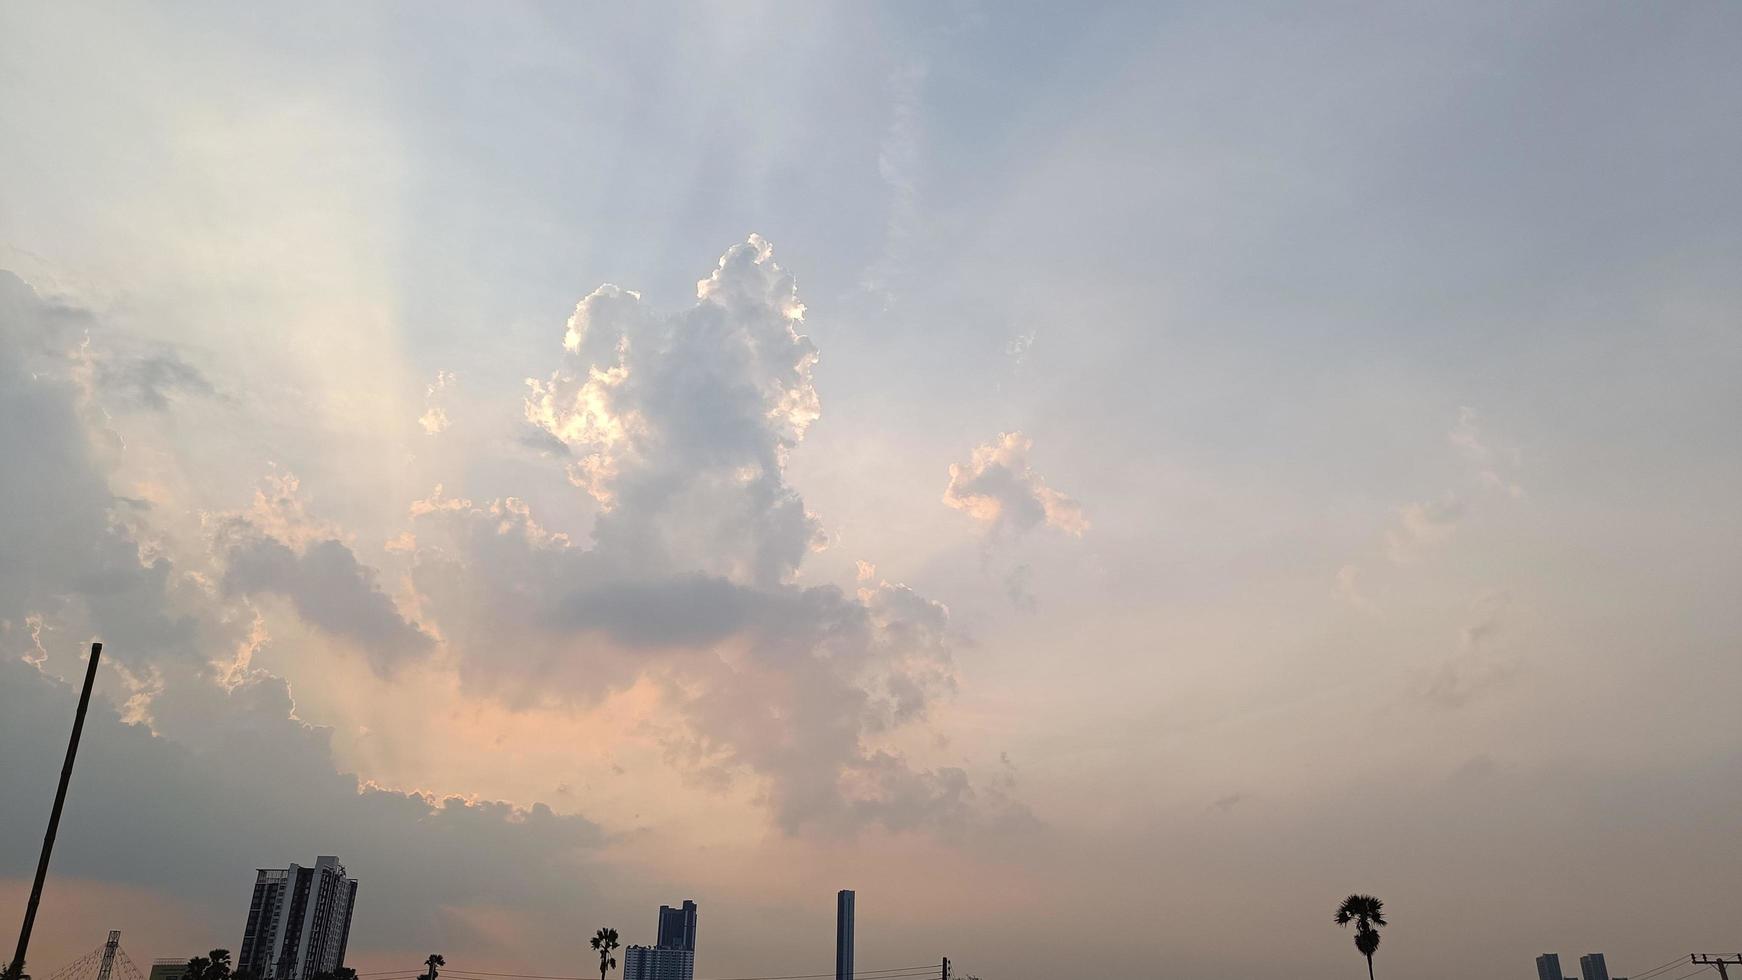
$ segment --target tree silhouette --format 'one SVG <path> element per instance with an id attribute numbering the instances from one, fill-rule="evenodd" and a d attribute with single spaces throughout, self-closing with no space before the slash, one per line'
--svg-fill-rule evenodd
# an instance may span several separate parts
<path id="1" fill-rule="evenodd" d="M 1369 972 L 1369 980 L 1373 980 L 1372 958 L 1380 943 L 1380 936 L 1375 927 L 1387 925 L 1383 912 L 1383 901 L 1370 895 L 1351 894 L 1340 905 L 1334 919 L 1339 925 L 1346 926 L 1351 922 L 1356 923 L 1355 944 L 1358 950 L 1366 959 Z"/>
<path id="2" fill-rule="evenodd" d="M 195 956 L 188 961 L 184 980 L 233 980 L 231 969 L 231 952 L 226 949 L 213 949 L 205 956 Z"/>
<path id="3" fill-rule="evenodd" d="M 427 971 L 419 980 L 436 980 L 439 975 L 438 967 L 445 966 L 445 957 L 438 953 L 432 953 L 426 959 Z"/>
<path id="4" fill-rule="evenodd" d="M 353 968 L 345 967 L 339 967 L 331 971 L 318 971 L 311 980 L 357 980 L 356 972 Z M 231 980 L 243 980 L 243 971 L 238 971 L 232 975 Z M 253 980 L 252 976 L 247 980 Z"/>
<path id="5" fill-rule="evenodd" d="M 591 939 L 591 945 L 593 949 L 599 952 L 601 980 L 605 980 L 609 970 L 617 966 L 617 962 L 610 954 L 619 947 L 619 934 L 616 929 L 602 926 Z"/>

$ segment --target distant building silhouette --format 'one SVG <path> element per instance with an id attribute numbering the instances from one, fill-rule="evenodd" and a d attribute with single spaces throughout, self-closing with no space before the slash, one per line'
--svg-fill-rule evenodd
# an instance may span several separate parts
<path id="1" fill-rule="evenodd" d="M 1567 980 L 1562 974 L 1558 953 L 1546 953 L 1536 957 L 1536 963 L 1538 975 L 1538 980 Z"/>
<path id="2" fill-rule="evenodd" d="M 335 856 L 320 856 L 313 868 L 293 864 L 285 869 L 258 869 L 243 939 L 235 967 L 251 971 L 259 980 L 311 980 L 317 973 L 334 971 L 343 965 L 358 883 L 348 875 Z"/>
<path id="3" fill-rule="evenodd" d="M 851 890 L 840 890 L 837 895 L 836 980 L 854 980 L 854 938 L 855 892 Z"/>
<path id="4" fill-rule="evenodd" d="M 1583 980 L 1610 980 L 1604 953 L 1589 953 L 1580 957 L 1580 967 Z"/>
<path id="5" fill-rule="evenodd" d="M 155 959 L 150 967 L 148 980 L 183 980 L 187 972 L 187 968 L 190 957 L 182 958 L 163 958 Z"/>
<path id="6" fill-rule="evenodd" d="M 657 946 L 630 945 L 624 950 L 624 980 L 693 980 L 697 924 L 697 905 L 686 899 L 678 909 L 662 905 L 659 910 Z"/>

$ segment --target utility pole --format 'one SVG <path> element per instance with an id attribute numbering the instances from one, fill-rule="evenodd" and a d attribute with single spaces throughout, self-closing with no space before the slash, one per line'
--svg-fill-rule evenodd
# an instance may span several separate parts
<path id="1" fill-rule="evenodd" d="M 951 967 L 950 960 L 947 956 L 942 958 L 941 967 L 941 980 L 951 980 Z"/>
<path id="2" fill-rule="evenodd" d="M 108 935 L 96 980 L 110 980 L 115 958 L 119 943 L 120 930 L 111 930 Z"/>
<path id="3" fill-rule="evenodd" d="M 102 649 L 101 642 L 93 642 L 91 648 L 87 669 L 59 782 L 15 953 L 5 976 L 1 980 L 17 980 L 22 972 L 63 808 Z"/>
<path id="4" fill-rule="evenodd" d="M 1727 957 L 1720 954 L 1690 954 L 1690 960 L 1692 965 L 1713 965 L 1717 966 L 1722 980 L 1729 980 L 1727 969 L 1728 965 L 1742 966 L 1742 953 Z"/>

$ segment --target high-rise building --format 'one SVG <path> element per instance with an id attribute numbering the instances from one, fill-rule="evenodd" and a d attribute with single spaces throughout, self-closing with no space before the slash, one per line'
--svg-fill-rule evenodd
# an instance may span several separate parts
<path id="1" fill-rule="evenodd" d="M 836 980 L 853 980 L 854 972 L 854 930 L 855 892 L 851 890 L 840 890 L 837 896 Z"/>
<path id="2" fill-rule="evenodd" d="M 659 912 L 657 947 L 669 949 L 682 949 L 694 952 L 696 947 L 697 907 L 693 901 L 685 900 L 679 908 L 662 905 Z"/>
<path id="3" fill-rule="evenodd" d="M 1580 967 L 1583 980 L 1610 980 L 1605 957 L 1603 953 L 1591 953 L 1580 956 Z"/>
<path id="4" fill-rule="evenodd" d="M 679 908 L 662 905 L 659 910 L 657 944 L 653 946 L 632 945 L 626 948 L 623 963 L 625 980 L 693 980 L 697 924 L 697 905 L 686 899 Z"/>
<path id="5" fill-rule="evenodd" d="M 191 957 L 185 958 L 163 958 L 155 959 L 150 967 L 148 980 L 182 980 L 186 976 L 188 964 Z"/>
<path id="6" fill-rule="evenodd" d="M 293 864 L 285 869 L 259 869 L 235 969 L 247 969 L 260 980 L 311 980 L 316 974 L 335 971 L 343 965 L 357 886 L 335 856 L 320 856 L 313 868 Z"/>
<path id="7" fill-rule="evenodd" d="M 1536 957 L 1536 963 L 1538 975 L 1538 980 L 1565 980 L 1562 973 L 1558 953 L 1546 953 Z"/>

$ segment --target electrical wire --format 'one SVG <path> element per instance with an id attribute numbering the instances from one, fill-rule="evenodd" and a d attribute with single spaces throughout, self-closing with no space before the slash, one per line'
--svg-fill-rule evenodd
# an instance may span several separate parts
<path id="1" fill-rule="evenodd" d="M 1679 955 L 1664 963 L 1647 970 L 1632 974 L 1630 980 L 1647 980 L 1676 967 L 1688 964 L 1688 957 L 1684 954 Z"/>
<path id="2" fill-rule="evenodd" d="M 478 980 L 483 977 L 492 980 L 591 980 L 591 977 L 577 976 L 538 975 L 496 972 L 474 971 L 452 968 L 438 968 L 440 976 L 454 977 L 458 980 Z M 937 976 L 940 966 L 933 964 L 872 971 L 854 971 L 854 977 L 864 980 L 905 980 L 910 977 Z M 706 980 L 820 980 L 837 976 L 831 971 L 826 973 L 794 975 L 717 978 L 706 978 Z"/>

